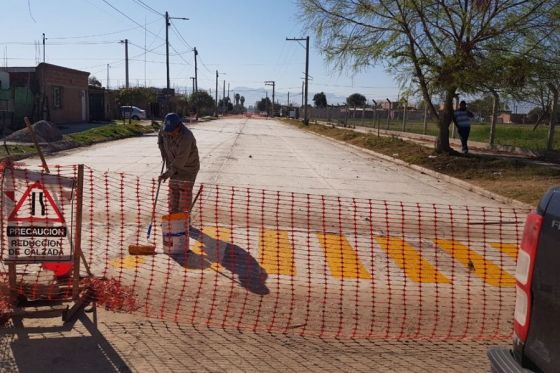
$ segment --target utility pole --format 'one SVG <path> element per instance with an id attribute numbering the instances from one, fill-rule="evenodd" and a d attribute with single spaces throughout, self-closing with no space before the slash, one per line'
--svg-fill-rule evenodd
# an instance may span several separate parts
<path id="1" fill-rule="evenodd" d="M 301 93 L 302 101 L 301 105 L 303 108 L 304 104 L 304 88 L 305 82 L 302 82 L 302 95 Z"/>
<path id="2" fill-rule="evenodd" d="M 289 108 L 290 104 L 290 93 L 288 90 L 287 99 L 287 105 Z"/>
<path id="3" fill-rule="evenodd" d="M 167 79 L 167 83 L 166 87 L 168 91 L 170 88 L 170 80 L 169 59 L 169 33 L 170 19 L 189 20 L 189 18 L 179 17 L 170 17 L 168 11 L 165 12 L 165 16 L 166 40 L 166 63 Z"/>
<path id="4" fill-rule="evenodd" d="M 107 77 L 106 88 L 109 89 L 109 70 L 110 66 L 111 65 L 107 64 Z"/>
<path id="5" fill-rule="evenodd" d="M 309 36 L 305 37 L 307 38 L 286 38 L 287 41 L 306 41 L 306 52 L 305 75 L 305 85 L 304 118 L 304 124 L 307 125 L 309 124 L 308 109 L 307 110 L 308 102 L 308 88 L 309 66 Z"/>
<path id="6" fill-rule="evenodd" d="M 128 39 L 123 39 L 125 40 L 121 40 L 120 42 L 125 44 L 125 73 L 126 79 L 125 84 L 125 88 L 129 89 L 129 68 L 128 49 Z"/>
<path id="7" fill-rule="evenodd" d="M 215 97 L 216 113 L 216 117 L 218 117 L 218 82 L 219 74 L 217 69 L 216 72 L 216 82 Z"/>
<path id="8" fill-rule="evenodd" d="M 272 117 L 274 117 L 275 111 L 275 105 L 274 107 L 275 99 L 275 81 L 265 81 L 265 85 L 268 86 L 272 86 Z"/>
<path id="9" fill-rule="evenodd" d="M 230 84 L 228 81 L 228 88 L 227 92 L 228 102 L 230 98 Z"/>
<path id="10" fill-rule="evenodd" d="M 223 103 L 222 102 L 223 109 L 223 114 L 225 115 L 226 110 L 225 93 L 225 78 L 223 81 L 223 101 L 222 99 Z"/>
<path id="11" fill-rule="evenodd" d="M 196 91 L 196 87 L 195 83 L 196 81 L 196 77 L 190 77 L 190 78 L 192 81 L 192 92 L 195 93 Z"/>
<path id="12" fill-rule="evenodd" d="M 42 33 L 42 37 L 43 51 L 43 63 L 47 62 L 46 61 L 45 56 L 46 38 L 47 39 L 45 36 L 45 33 Z"/>
<path id="13" fill-rule="evenodd" d="M 198 88 L 197 71 L 197 60 L 198 52 L 195 46 L 193 50 L 194 52 L 195 71 L 195 73 L 193 89 L 194 92 L 198 92 Z"/>

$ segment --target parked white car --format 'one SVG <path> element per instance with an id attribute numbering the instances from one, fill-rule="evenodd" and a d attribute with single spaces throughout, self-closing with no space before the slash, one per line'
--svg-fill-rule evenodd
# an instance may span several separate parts
<path id="1" fill-rule="evenodd" d="M 146 119 L 146 111 L 139 108 L 135 106 L 121 106 L 120 109 L 121 118 L 125 119 L 132 118 L 132 119 L 137 120 Z"/>

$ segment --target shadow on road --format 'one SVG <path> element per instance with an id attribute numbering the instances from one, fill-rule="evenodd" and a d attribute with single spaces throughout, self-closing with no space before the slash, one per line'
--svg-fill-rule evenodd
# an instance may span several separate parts
<path id="1" fill-rule="evenodd" d="M 266 281 L 268 276 L 265 269 L 244 249 L 234 244 L 216 239 L 206 234 L 197 228 L 190 227 L 190 237 L 202 243 L 202 253 L 198 253 L 191 251 L 185 255 L 172 255 L 171 257 L 183 267 L 191 269 L 203 269 L 212 268 L 219 272 L 220 268 L 216 268 L 215 263 L 228 270 L 234 275 L 237 275 L 239 285 L 251 292 L 258 295 L 266 295 L 271 292 L 266 285 Z"/>
<path id="2" fill-rule="evenodd" d="M 45 371 L 66 372 L 131 372 L 127 364 L 90 319 L 83 312 L 79 318 L 84 328 L 75 328 L 73 323 L 69 325 L 55 326 L 25 327 L 20 320 L 14 320 L 14 327 L 0 328 L 0 344 L 3 350 L 0 363 L 0 371 L 33 372 Z"/>

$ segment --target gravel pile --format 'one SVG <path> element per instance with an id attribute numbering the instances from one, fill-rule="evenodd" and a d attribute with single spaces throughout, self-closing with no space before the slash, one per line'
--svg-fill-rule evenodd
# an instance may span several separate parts
<path id="1" fill-rule="evenodd" d="M 63 136 L 60 130 L 54 125 L 46 121 L 42 120 L 33 124 L 32 126 L 36 136 L 39 143 L 50 143 L 62 140 Z M 23 142 L 33 142 L 30 132 L 26 127 L 13 133 L 6 137 L 6 141 Z"/>

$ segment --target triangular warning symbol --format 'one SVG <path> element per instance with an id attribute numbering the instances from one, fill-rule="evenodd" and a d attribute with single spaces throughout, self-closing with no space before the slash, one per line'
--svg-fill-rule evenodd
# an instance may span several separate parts
<path id="1" fill-rule="evenodd" d="M 9 216 L 7 221 L 34 222 L 63 223 L 65 222 L 64 218 L 49 192 L 41 182 L 36 182 L 29 186 L 22 196 Z"/>

